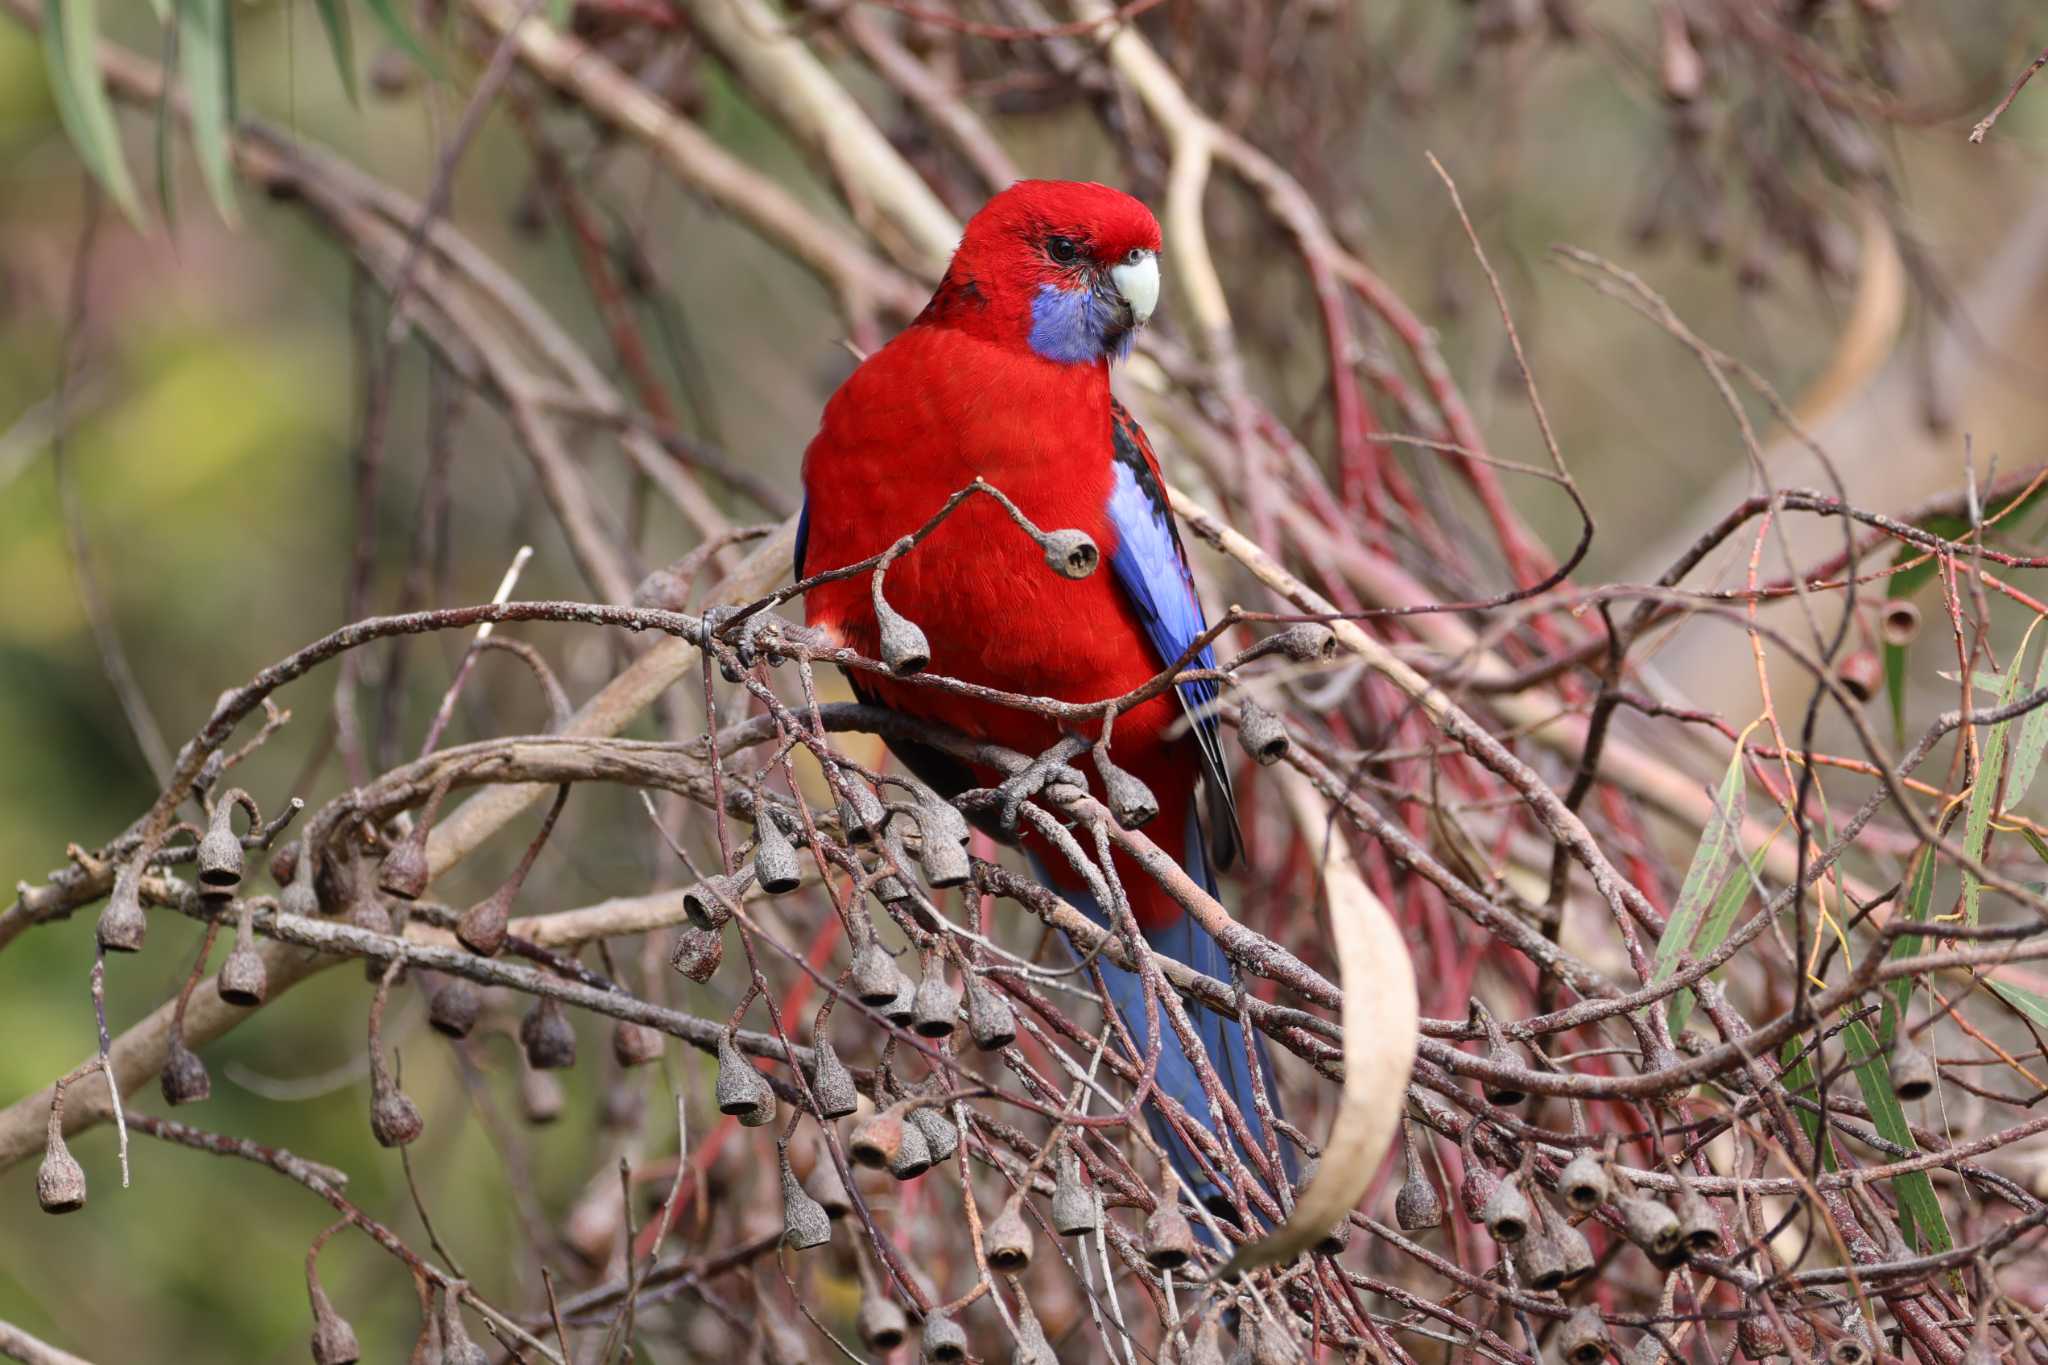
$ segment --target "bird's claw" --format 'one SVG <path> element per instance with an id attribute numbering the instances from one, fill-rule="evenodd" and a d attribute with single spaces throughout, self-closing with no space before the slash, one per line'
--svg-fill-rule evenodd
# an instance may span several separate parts
<path id="1" fill-rule="evenodd" d="M 704 619 L 707 636 L 715 636 L 728 646 L 730 655 L 719 660 L 728 681 L 739 681 L 733 670 L 734 663 L 743 671 L 762 661 L 773 667 L 786 661 L 789 647 L 825 643 L 823 634 L 813 628 L 793 623 L 768 611 L 758 611 L 741 619 L 726 634 L 726 627 L 744 608 L 732 606 L 717 606 L 705 610 Z"/>
<path id="2" fill-rule="evenodd" d="M 994 789 L 999 804 L 998 817 L 1002 830 L 1015 833 L 1023 804 L 1055 784 L 1066 783 L 1084 793 L 1087 789 L 1086 778 L 1068 762 L 1088 749 L 1087 741 L 1068 735 L 1016 773 L 1007 778 Z"/>

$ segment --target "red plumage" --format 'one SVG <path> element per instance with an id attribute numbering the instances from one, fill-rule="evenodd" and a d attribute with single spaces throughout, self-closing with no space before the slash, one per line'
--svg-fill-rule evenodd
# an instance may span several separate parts
<path id="1" fill-rule="evenodd" d="M 916 323 L 863 363 L 830 400 L 803 464 L 809 514 L 802 573 L 810 574 L 872 556 L 928 520 L 952 494 L 979 476 L 1005 493 L 1042 529 L 1079 528 L 1096 540 L 1104 563 L 1083 581 L 1063 578 L 993 500 L 972 497 L 886 573 L 885 592 L 892 606 L 923 629 L 931 645 L 930 672 L 1013 692 L 1086 703 L 1121 696 L 1165 666 L 1107 567 L 1118 541 L 1107 508 L 1113 482 L 1113 419 L 1107 355 L 1083 364 L 1046 358 L 1031 344 L 1034 294 L 1063 273 L 1041 248 L 1049 232 L 1081 241 L 1096 266 L 1160 248 L 1158 224 L 1139 202 L 1105 186 L 1027 181 L 997 197 L 971 222 L 940 289 Z M 1117 717 L 1112 753 L 1151 788 L 1162 809 L 1152 828 L 1176 855 L 1201 768 L 1192 742 L 1175 734 L 1181 710 L 1169 693 Z M 1059 727 L 1036 715 L 866 673 L 859 685 L 883 704 L 1034 755 L 1058 741 Z M 807 597 L 807 620 L 866 656 L 878 655 L 878 631 L 867 574 L 816 588 Z M 1181 912 L 1147 876 L 1120 868 L 1141 924 L 1153 929 Z M 1061 882 L 1061 859 L 1044 860 Z"/>

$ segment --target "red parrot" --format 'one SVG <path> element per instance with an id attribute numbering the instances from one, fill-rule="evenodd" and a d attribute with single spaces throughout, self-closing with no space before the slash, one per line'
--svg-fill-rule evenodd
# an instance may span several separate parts
<path id="1" fill-rule="evenodd" d="M 1138 200 L 1102 184 L 1024 180 L 996 195 L 972 219 L 936 293 L 911 326 L 862 363 L 829 400 L 802 467 L 806 501 L 795 552 L 799 578 L 864 560 L 925 524 L 950 496 L 979 476 L 1007 495 L 1038 528 L 1084 530 L 1099 547 L 1103 568 L 1078 581 L 1061 575 L 992 498 L 974 496 L 887 570 L 883 591 L 892 608 L 922 628 L 929 644 L 928 672 L 1014 693 L 1093 703 L 1129 693 L 1179 658 L 1206 626 L 1148 440 L 1110 390 L 1109 361 L 1123 356 L 1159 300 L 1161 234 L 1155 218 Z M 1212 708 L 1215 684 L 1190 681 L 1115 718 L 1111 755 L 1157 798 L 1154 837 L 1213 892 L 1215 867 L 1235 852 L 1236 817 Z M 1062 739 L 1061 726 L 1046 717 L 868 672 L 848 675 L 861 699 L 1036 756 Z M 1226 981 L 1231 969 L 1222 949 L 1151 878 L 1118 854 L 1118 872 L 1140 928 L 1157 951 Z M 810 590 L 806 622 L 841 645 L 877 658 L 881 641 L 867 573 Z M 1187 1008 L 1225 1091 L 1264 1146 L 1242 1026 L 1189 1002 Z M 1163 1012 L 1157 1085 L 1214 1132 L 1210 1103 Z M 996 784 L 1002 774 L 974 770 L 925 746 L 894 744 L 899 759 L 943 794 Z M 1079 875 L 1055 852 L 1025 840 L 1040 877 L 1101 923 L 1107 920 Z M 1198 1196 L 1220 1205 L 1218 1186 L 1160 1114 L 1147 1112 L 1154 1130 Z M 1139 978 L 1103 962 L 1102 971 L 1134 1041 L 1146 1047 L 1144 992 Z M 1215 666 L 1206 647 L 1195 666 Z"/>

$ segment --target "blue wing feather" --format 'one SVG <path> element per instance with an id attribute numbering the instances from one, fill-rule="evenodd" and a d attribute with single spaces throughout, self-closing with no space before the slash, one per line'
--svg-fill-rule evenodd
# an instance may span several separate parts
<path id="1" fill-rule="evenodd" d="M 1208 626 L 1143 432 L 1120 403 L 1114 407 L 1113 483 L 1107 512 L 1119 540 L 1109 564 L 1117 582 L 1131 602 L 1162 666 L 1175 664 Z M 1236 843 L 1236 813 L 1220 742 L 1220 726 L 1214 710 L 1220 688 L 1213 680 L 1196 680 L 1178 684 L 1179 696 L 1192 724 L 1212 798 L 1211 817 L 1217 826 L 1215 848 L 1218 863 L 1227 863 Z M 1191 662 L 1194 667 L 1215 668 L 1214 650 L 1205 645 Z"/>

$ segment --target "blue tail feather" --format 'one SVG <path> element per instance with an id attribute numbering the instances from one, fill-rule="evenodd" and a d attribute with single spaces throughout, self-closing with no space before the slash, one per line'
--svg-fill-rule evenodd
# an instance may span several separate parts
<path id="1" fill-rule="evenodd" d="M 1265 1132 L 1254 1096 L 1259 1085 L 1248 1064 L 1242 1023 L 1183 997 L 1183 1005 L 1223 1089 L 1241 1113 L 1249 1130 L 1264 1142 Z M 1195 1121 L 1215 1132 L 1208 1099 L 1194 1066 L 1162 1011 L 1159 1018 L 1160 1054 L 1154 1085 L 1181 1105 Z M 1220 945 L 1193 917 L 1183 914 L 1167 927 L 1145 935 L 1154 951 L 1220 981 L 1231 980 L 1231 963 Z M 1145 988 L 1141 977 L 1103 958 L 1096 959 L 1110 996 L 1141 1056 L 1147 1045 Z M 1180 1175 L 1204 1202 L 1220 1199 L 1222 1192 L 1162 1113 L 1148 1105 L 1146 1123 Z M 1191 817 L 1185 856 L 1188 869 L 1214 893 L 1215 889 L 1199 827 Z M 1108 916 L 1086 891 L 1064 890 L 1065 897 L 1096 923 L 1109 927 Z M 1284 1174 L 1292 1182 L 1297 1172 L 1297 1159 L 1290 1143 L 1280 1141 Z M 1252 1041 L 1261 1075 L 1272 1076 L 1264 1038 L 1255 1034 Z M 1280 1113 L 1276 1099 L 1271 1110 Z"/>

